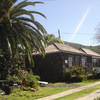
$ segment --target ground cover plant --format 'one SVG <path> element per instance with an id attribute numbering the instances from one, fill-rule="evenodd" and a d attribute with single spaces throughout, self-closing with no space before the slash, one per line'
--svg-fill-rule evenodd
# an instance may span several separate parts
<path id="1" fill-rule="evenodd" d="M 0 95 L 0 98 L 7 98 L 7 100 L 28 100 L 26 99 L 31 100 L 35 100 L 39 98 L 51 95 L 61 92 L 65 91 L 66 90 L 73 89 L 70 87 L 71 88 L 68 87 L 64 88 L 66 87 L 62 88 L 54 88 L 44 87 L 40 87 L 39 90 L 35 91 L 37 92 L 25 91 L 21 90 L 17 90 L 11 91 L 13 92 L 9 95 Z"/>

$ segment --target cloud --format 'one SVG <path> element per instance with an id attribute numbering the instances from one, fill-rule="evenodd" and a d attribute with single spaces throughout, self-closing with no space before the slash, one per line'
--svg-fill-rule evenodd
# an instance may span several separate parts
<path id="1" fill-rule="evenodd" d="M 72 34 L 71 39 L 70 37 L 70 41 L 74 40 L 74 39 L 78 33 L 78 32 L 80 28 L 83 24 L 85 20 L 88 15 L 90 8 L 87 8 L 87 9 L 82 17 L 82 19 L 81 19 L 79 24 L 77 26 L 75 30 Z"/>

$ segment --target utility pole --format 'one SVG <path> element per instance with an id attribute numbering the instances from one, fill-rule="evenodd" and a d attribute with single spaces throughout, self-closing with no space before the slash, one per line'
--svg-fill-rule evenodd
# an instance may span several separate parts
<path id="1" fill-rule="evenodd" d="M 61 38 L 61 34 L 59 28 L 58 30 L 58 36 L 60 40 Z"/>

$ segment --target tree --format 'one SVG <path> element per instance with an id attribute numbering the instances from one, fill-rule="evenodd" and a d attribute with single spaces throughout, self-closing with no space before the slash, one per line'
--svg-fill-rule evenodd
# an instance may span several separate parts
<path id="1" fill-rule="evenodd" d="M 47 46 L 54 43 L 63 43 L 61 44 L 65 43 L 59 38 L 57 38 L 52 34 L 45 34 L 44 37 L 45 41 L 47 45 Z"/>
<path id="2" fill-rule="evenodd" d="M 14 67 L 14 65 L 12 65 L 13 60 L 21 54 L 26 55 L 28 55 L 29 62 L 32 64 L 33 64 L 32 55 L 32 51 L 37 52 L 37 51 L 43 54 L 45 53 L 43 43 L 44 41 L 43 34 L 47 33 L 46 32 L 46 31 L 42 25 L 37 21 L 35 20 L 34 15 L 35 14 L 39 15 L 45 18 L 47 18 L 42 13 L 35 11 L 30 11 L 25 9 L 25 7 L 30 6 L 35 6 L 37 4 L 41 4 L 44 2 L 33 2 L 26 0 L 24 0 L 18 4 L 15 3 L 19 0 L 1 0 L 0 7 L 0 55 L 1 59 L 4 58 L 6 62 L 8 61 L 10 63 L 9 68 L 10 66 Z M 0 65 L 1 68 L 3 63 L 1 64 Z"/>

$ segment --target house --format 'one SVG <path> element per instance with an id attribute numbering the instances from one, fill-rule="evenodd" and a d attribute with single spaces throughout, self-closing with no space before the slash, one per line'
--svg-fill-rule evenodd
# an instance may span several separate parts
<path id="1" fill-rule="evenodd" d="M 93 69 L 95 67 L 100 67 L 100 55 L 97 53 L 89 49 L 85 48 L 81 48 L 79 49 L 88 55 L 90 55 L 92 60 L 92 65 Z"/>
<path id="2" fill-rule="evenodd" d="M 82 50 L 84 49 L 79 50 L 72 47 L 68 45 L 56 43 L 55 43 L 51 45 L 49 45 L 46 49 L 45 47 L 46 55 L 44 58 L 38 54 L 36 55 L 34 55 L 35 68 L 33 69 L 34 73 L 40 76 L 41 80 L 46 81 L 60 81 L 62 79 L 64 70 L 69 67 L 78 66 L 88 67 L 90 70 L 92 67 L 92 59 L 94 56 L 95 55 L 91 56 L 91 54 L 85 53 L 87 52 Z"/>

